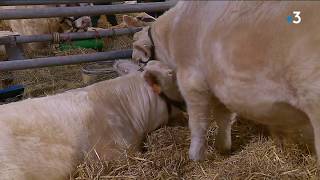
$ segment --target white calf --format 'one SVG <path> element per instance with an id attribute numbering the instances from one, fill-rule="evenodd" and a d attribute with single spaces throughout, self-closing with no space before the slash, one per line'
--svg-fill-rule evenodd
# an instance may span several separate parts
<path id="1" fill-rule="evenodd" d="M 77 163 L 83 159 L 84 154 L 94 150 L 103 158 L 107 160 L 118 158 L 122 148 L 129 148 L 137 149 L 146 134 L 167 123 L 169 119 L 179 115 L 180 111 L 166 103 L 159 95 L 161 89 L 172 100 L 178 93 L 174 78 L 170 69 L 156 62 L 150 62 L 143 73 L 136 73 L 110 80 L 101 82 L 87 87 L 69 91 L 61 94 L 39 98 L 29 99 L 23 101 L 0 106 L 0 178 L 6 180 L 12 179 L 19 180 L 29 179 L 36 180 L 66 178 Z M 168 94 L 169 90 L 173 93 Z"/>

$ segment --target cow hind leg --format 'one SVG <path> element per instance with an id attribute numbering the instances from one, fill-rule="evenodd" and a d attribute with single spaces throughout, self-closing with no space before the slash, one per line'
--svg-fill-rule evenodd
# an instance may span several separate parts
<path id="1" fill-rule="evenodd" d="M 206 138 L 208 126 L 208 122 L 210 118 L 211 96 L 207 87 L 199 71 L 195 71 L 193 70 L 186 70 L 182 72 L 178 70 L 177 74 L 179 87 L 182 94 L 187 104 L 187 109 L 189 116 L 189 127 L 191 131 L 191 143 L 189 151 L 189 156 L 191 160 L 199 161 L 205 159 L 205 155 L 207 148 L 207 140 Z"/>
<path id="2" fill-rule="evenodd" d="M 231 152 L 231 144 L 232 146 L 231 137 L 231 130 L 232 124 L 235 120 L 235 114 L 230 112 L 225 106 L 221 105 L 218 107 L 214 107 L 214 116 L 218 126 L 218 131 L 216 137 L 214 146 L 220 153 L 227 154 Z"/>
<path id="3" fill-rule="evenodd" d="M 303 109 L 304 109 L 309 118 L 311 124 L 313 129 L 314 137 L 314 144 L 316 152 L 318 165 L 320 166 L 320 101 L 316 102 L 314 101 L 313 100 L 314 104 L 306 104 Z"/>

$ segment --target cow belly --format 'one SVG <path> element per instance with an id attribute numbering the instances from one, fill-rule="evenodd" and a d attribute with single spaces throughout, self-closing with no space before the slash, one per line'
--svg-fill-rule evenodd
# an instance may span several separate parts
<path id="1" fill-rule="evenodd" d="M 242 86 L 234 87 L 220 85 L 220 88 L 216 88 L 215 94 L 220 100 L 224 104 L 232 111 L 244 118 L 263 124 L 267 126 L 272 134 L 278 137 L 285 137 L 286 139 L 290 139 L 299 144 L 307 144 L 312 150 L 313 146 L 313 129 L 306 114 L 302 111 L 290 104 L 284 94 L 275 89 L 267 91 L 269 90 L 261 84 L 254 87 L 252 86 Z"/>
<path id="2" fill-rule="evenodd" d="M 293 106 L 294 102 L 294 98 L 291 96 L 290 98 L 290 93 L 286 92 L 284 87 L 271 82 L 266 81 L 261 83 L 243 83 L 243 82 L 225 79 L 223 84 L 220 84 L 219 87 L 215 87 L 212 89 L 214 93 L 221 102 L 232 111 L 237 113 L 243 117 L 266 125 L 285 126 L 290 126 L 297 125 L 308 124 L 309 122 L 307 115 L 303 112 L 297 108 Z"/>
<path id="3" fill-rule="evenodd" d="M 306 114 L 300 110 L 285 102 L 275 102 L 275 103 L 268 105 L 270 104 L 257 104 L 256 108 L 249 109 L 245 109 L 244 117 L 248 115 L 248 118 L 258 122 L 266 125 L 277 126 L 287 127 L 289 128 L 294 126 L 298 126 L 308 124 L 309 122 L 308 118 Z M 262 111 L 258 111 L 261 110 L 262 108 Z"/>

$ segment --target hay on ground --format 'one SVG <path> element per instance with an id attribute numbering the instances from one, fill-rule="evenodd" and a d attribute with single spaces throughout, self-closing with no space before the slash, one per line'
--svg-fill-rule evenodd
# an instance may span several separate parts
<path id="1" fill-rule="evenodd" d="M 146 150 L 144 153 L 139 152 L 133 153 L 124 151 L 124 157 L 119 160 L 111 161 L 94 161 L 87 159 L 80 165 L 74 175 L 74 179 L 149 179 L 147 180 L 156 179 L 319 179 L 319 174 L 316 168 L 316 163 L 315 158 L 301 149 L 294 145 L 288 145 L 282 148 L 272 140 L 262 135 L 258 127 L 244 120 L 235 124 L 233 131 L 234 151 L 230 156 L 223 156 L 216 152 L 213 146 L 216 127 L 213 123 L 208 132 L 209 146 L 208 160 L 201 162 L 193 162 L 188 159 L 188 151 L 190 139 L 188 127 L 164 127 L 150 134 L 147 139 L 144 145 Z M 244 144 L 240 143 L 247 142 Z"/>

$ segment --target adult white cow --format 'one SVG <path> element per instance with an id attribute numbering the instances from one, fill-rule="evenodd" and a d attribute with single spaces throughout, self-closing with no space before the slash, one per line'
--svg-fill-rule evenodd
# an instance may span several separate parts
<path id="1" fill-rule="evenodd" d="M 104 81 L 87 87 L 69 91 L 61 94 L 39 98 L 29 99 L 23 101 L 0 106 L 0 177 L 4 180 L 25 180 L 62 179 L 67 177 L 79 160 L 83 160 L 85 153 L 95 152 L 104 160 L 117 159 L 124 148 L 138 149 L 141 142 L 148 133 L 176 118 L 180 119 L 181 111 L 169 103 L 174 102 L 171 97 L 179 97 L 179 92 L 171 70 L 158 62 L 150 62 L 143 73 L 134 73 L 111 80 Z"/>
<path id="2" fill-rule="evenodd" d="M 266 2 L 244 1 L 239 2 L 219 1 L 182 1 L 155 22 L 150 29 L 146 28 L 135 35 L 133 59 L 147 62 L 154 54 L 156 59 L 166 63 L 176 70 L 179 87 L 187 103 L 189 116 L 189 124 L 192 135 L 189 155 L 192 160 L 201 160 L 205 158 L 206 144 L 206 134 L 208 123 L 210 106 L 215 105 L 215 114 L 219 127 L 226 130 L 217 143 L 222 149 L 229 150 L 231 145 L 230 130 L 230 111 L 235 112 L 246 118 L 265 124 L 278 131 L 286 131 L 314 138 L 318 160 L 320 156 L 320 52 L 320 29 L 318 12 L 320 8 L 320 2 L 291 2 L 270 1 Z"/>

